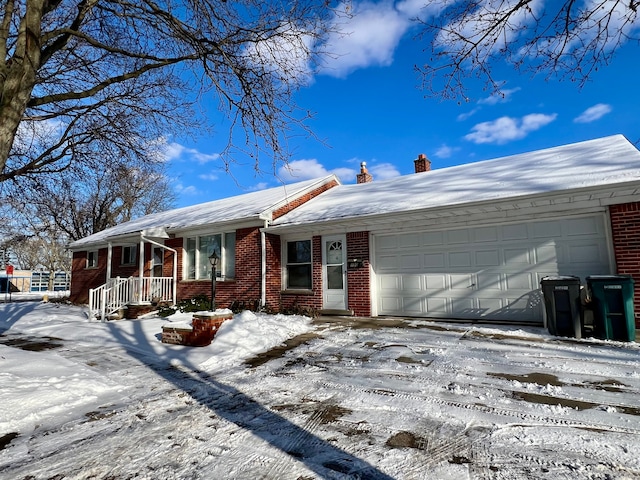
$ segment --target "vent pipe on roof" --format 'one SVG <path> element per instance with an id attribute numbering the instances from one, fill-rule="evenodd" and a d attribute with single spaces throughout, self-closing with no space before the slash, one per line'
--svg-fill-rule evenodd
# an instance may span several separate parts
<path id="1" fill-rule="evenodd" d="M 365 183 L 369 183 L 373 181 L 373 177 L 372 176 L 367 170 L 366 166 L 366 162 L 361 162 L 361 169 L 360 173 L 356 176 L 357 182 L 357 184 Z"/>
<path id="2" fill-rule="evenodd" d="M 414 160 L 415 173 L 419 173 L 426 172 L 431 170 L 431 164 L 430 160 L 426 157 L 426 155 L 421 153 L 416 160 Z"/>

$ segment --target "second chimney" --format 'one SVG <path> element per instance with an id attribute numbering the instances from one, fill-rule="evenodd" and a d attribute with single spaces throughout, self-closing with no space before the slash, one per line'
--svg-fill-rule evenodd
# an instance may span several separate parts
<path id="1" fill-rule="evenodd" d="M 361 162 L 361 172 L 356 176 L 357 182 L 357 184 L 365 183 L 369 183 L 373 181 L 373 179 L 372 175 L 368 173 L 366 166 L 366 162 Z"/>
<path id="2" fill-rule="evenodd" d="M 429 159 L 427 158 L 425 154 L 419 154 L 417 159 L 415 160 L 414 161 L 415 173 L 418 173 L 430 171 L 431 167 L 431 163 Z"/>

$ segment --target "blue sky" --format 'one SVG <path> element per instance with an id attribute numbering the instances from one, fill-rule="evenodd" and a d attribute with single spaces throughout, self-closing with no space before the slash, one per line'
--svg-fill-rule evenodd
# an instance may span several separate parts
<path id="1" fill-rule="evenodd" d="M 249 157 L 232 167 L 232 176 L 225 172 L 218 155 L 226 139 L 223 124 L 218 129 L 220 135 L 203 136 L 197 139 L 169 138 L 167 150 L 168 164 L 178 198 L 177 206 L 184 206 L 276 186 L 283 180 L 287 183 L 336 173 L 343 183 L 354 183 L 361 162 L 365 161 L 374 181 L 413 173 L 413 160 L 421 153 L 426 154 L 435 169 L 510 155 L 621 133 L 640 148 L 640 94 L 637 87 L 640 77 L 639 46 L 634 43 L 623 45 L 609 65 L 592 74 L 590 80 L 582 87 L 568 80 L 560 81 L 518 72 L 506 64 L 495 64 L 494 77 L 504 83 L 504 97 L 491 96 L 480 81 L 468 81 L 469 101 L 463 102 L 426 98 L 413 65 L 425 63 L 428 57 L 427 45 L 414 38 L 417 31 L 409 21 L 409 8 L 421 1 L 407 0 L 403 2 L 352 3 L 357 14 L 348 26 L 350 35 L 335 42 L 336 56 L 326 60 L 322 70 L 296 94 L 297 104 L 315 114 L 308 123 L 318 138 L 295 138 L 289 143 L 294 154 L 288 170 L 279 167 L 277 176 L 269 173 L 269 164 L 263 166 L 267 173 L 257 174 Z M 218 117 L 217 105 L 204 103 L 203 107 L 212 120 Z"/>

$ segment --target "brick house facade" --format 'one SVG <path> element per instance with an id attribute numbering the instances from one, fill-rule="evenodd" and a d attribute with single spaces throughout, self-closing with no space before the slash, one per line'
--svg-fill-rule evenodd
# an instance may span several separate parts
<path id="1" fill-rule="evenodd" d="M 216 281 L 216 303 L 220 308 L 240 304 L 249 307 L 258 305 L 272 311 L 333 310 L 327 303 L 328 264 L 323 256 L 332 237 L 343 242 L 344 309 L 335 310 L 357 316 L 393 315 L 393 302 L 410 305 L 398 314 L 430 317 L 431 292 L 445 291 L 467 302 L 464 313 L 480 312 L 491 301 L 497 314 L 514 315 L 515 307 L 508 303 L 511 294 L 514 306 L 519 298 L 534 298 L 539 289 L 539 275 L 570 274 L 579 269 L 581 275 L 609 273 L 628 274 L 635 278 L 635 311 L 640 311 L 640 201 L 635 200 L 640 187 L 640 171 L 633 170 L 640 159 L 640 152 L 618 136 L 563 147 L 541 154 L 539 161 L 557 162 L 567 151 L 566 178 L 592 184 L 565 189 L 566 181 L 549 177 L 552 168 L 537 167 L 548 176 L 544 182 L 538 173 L 526 169 L 537 152 L 503 159 L 504 163 L 485 170 L 480 163 L 433 171 L 425 155 L 417 157 L 415 174 L 388 181 L 374 182 L 369 177 L 361 184 L 340 186 L 335 176 L 304 184 L 294 195 L 285 195 L 250 217 L 237 216 L 234 231 L 235 274 Z M 171 250 L 164 250 L 163 276 L 171 276 L 176 258 L 178 300 L 211 293 L 210 278 L 185 277 L 189 260 L 186 252 L 187 238 L 210 231 L 229 232 L 233 223 L 225 222 L 223 231 L 209 218 L 208 223 L 176 226 L 162 243 Z M 87 269 L 88 249 L 74 247 L 72 301 L 85 304 L 88 290 L 105 283 L 107 250 L 104 239 L 98 244 L 97 264 Z M 518 162 L 526 180 L 516 179 L 497 197 L 492 189 L 474 188 L 478 185 L 493 185 L 492 174 L 505 183 L 504 170 Z M 139 276 L 138 265 L 122 265 L 123 246 L 113 241 L 111 276 Z M 476 281 L 484 270 L 490 271 L 494 297 L 472 296 L 479 288 Z M 425 251 L 433 261 L 455 249 L 458 261 L 466 260 L 468 264 L 424 264 Z M 308 258 L 303 265 L 288 261 L 290 244 L 302 243 Z M 488 244 L 489 234 L 503 228 L 527 234 L 515 243 L 504 235 Z M 288 287 L 291 267 L 308 271 L 308 281 Z M 462 177 L 459 168 L 468 169 L 477 183 L 454 184 Z M 152 248 L 144 252 L 144 277 L 152 270 Z M 506 268 L 480 263 L 495 258 L 505 263 L 508 254 L 513 260 Z M 573 223 L 589 230 L 561 232 L 559 226 Z M 383 243 L 392 237 L 398 240 L 399 253 Z M 438 236 L 444 239 L 439 245 L 418 242 Z M 519 270 L 518 258 L 533 259 Z M 621 176 L 617 184 L 611 181 L 612 170 Z M 383 288 L 395 289 L 391 295 L 381 293 Z M 194 207 L 196 223 L 202 213 Z M 459 233 L 467 236 L 453 238 L 446 235 Z M 567 260 L 575 254 L 581 256 L 577 261 Z M 607 163 L 621 161 L 615 169 Z M 453 192 L 461 198 L 446 199 Z M 518 293 L 501 293 L 511 288 Z M 594 169 L 585 168 L 591 160 Z M 261 201 L 258 194 L 250 201 Z M 599 258 L 590 261 L 592 253 Z M 133 229 L 127 235 L 141 231 Z"/>

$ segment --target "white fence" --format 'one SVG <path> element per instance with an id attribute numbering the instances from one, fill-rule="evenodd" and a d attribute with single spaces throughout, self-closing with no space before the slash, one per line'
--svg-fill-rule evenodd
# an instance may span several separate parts
<path id="1" fill-rule="evenodd" d="M 129 304 L 148 304 L 168 301 L 173 302 L 173 277 L 131 277 L 124 279 L 117 277 L 97 288 L 89 290 L 89 310 L 91 315 L 98 317 L 103 321 L 110 315 Z"/>

